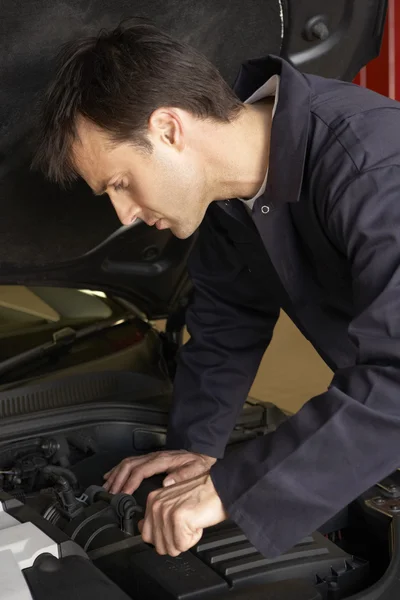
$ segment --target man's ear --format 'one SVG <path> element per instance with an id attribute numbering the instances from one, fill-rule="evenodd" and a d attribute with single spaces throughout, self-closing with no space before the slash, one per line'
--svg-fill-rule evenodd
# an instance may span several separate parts
<path id="1" fill-rule="evenodd" d="M 185 146 L 183 122 L 179 113 L 176 109 L 170 108 L 158 108 L 151 115 L 148 122 L 148 131 L 150 140 L 161 142 L 175 148 L 176 150 L 181 151 Z"/>

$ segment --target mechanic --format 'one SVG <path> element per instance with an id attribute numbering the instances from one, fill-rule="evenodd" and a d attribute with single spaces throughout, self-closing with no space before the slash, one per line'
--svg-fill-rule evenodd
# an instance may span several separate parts
<path id="1" fill-rule="evenodd" d="M 105 475 L 105 489 L 133 493 L 145 477 L 167 472 L 163 488 L 150 493 L 141 527 L 143 540 L 154 544 L 158 553 L 176 556 L 198 542 L 204 528 L 231 518 L 265 556 L 276 556 L 316 529 L 372 485 L 397 469 L 400 443 L 400 104 L 355 85 L 304 74 L 274 55 L 244 63 L 232 91 L 209 61 L 196 51 L 147 23 L 136 19 L 110 32 L 74 43 L 61 53 L 58 71 L 45 96 L 40 121 L 40 141 L 35 164 L 60 185 L 81 176 L 96 194 L 107 193 L 122 223 L 129 225 L 139 219 L 184 239 L 200 230 L 188 264 L 194 292 L 186 317 L 191 339 L 181 350 L 174 388 L 174 403 L 168 427 L 167 451 L 127 458 Z M 281 307 L 285 310 L 335 373 L 327 391 L 313 398 L 273 432 L 224 453 L 226 445 L 272 335 Z"/>

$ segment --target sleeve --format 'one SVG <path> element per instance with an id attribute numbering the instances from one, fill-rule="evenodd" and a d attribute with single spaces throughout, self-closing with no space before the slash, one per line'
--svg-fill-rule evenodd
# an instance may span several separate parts
<path id="1" fill-rule="evenodd" d="M 309 400 L 298 413 L 279 426 L 276 431 L 248 443 L 239 452 L 234 451 L 212 467 L 211 474 L 215 487 L 229 515 L 244 531 L 256 547 L 266 556 L 271 557 L 281 553 L 315 530 L 364 491 L 395 470 L 399 463 L 398 450 L 400 442 L 400 167 L 388 167 L 366 171 L 351 182 L 331 210 L 328 228 L 346 254 L 351 269 L 354 307 L 354 316 L 347 331 L 358 349 L 355 365 L 337 371 L 327 391 Z"/>
<path id="2" fill-rule="evenodd" d="M 249 270 L 235 246 L 221 233 L 215 231 L 207 215 L 201 226 L 197 242 L 190 256 L 188 267 L 194 290 L 192 302 L 187 311 L 186 321 L 190 339 L 181 350 L 174 385 L 174 400 L 168 428 L 167 448 L 181 448 L 219 458 L 223 456 L 225 447 L 254 379 L 264 352 L 271 338 L 279 313 L 279 305 Z"/>

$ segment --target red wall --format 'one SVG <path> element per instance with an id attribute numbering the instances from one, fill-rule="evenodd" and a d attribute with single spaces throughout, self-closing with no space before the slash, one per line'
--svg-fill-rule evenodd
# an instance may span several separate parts
<path id="1" fill-rule="evenodd" d="M 400 0 L 388 0 L 388 12 L 380 55 L 361 70 L 355 80 L 355 83 L 362 85 L 380 93 L 400 101 Z"/>

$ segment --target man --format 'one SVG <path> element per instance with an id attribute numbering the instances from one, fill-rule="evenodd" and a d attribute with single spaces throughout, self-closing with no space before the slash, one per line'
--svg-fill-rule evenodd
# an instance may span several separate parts
<path id="1" fill-rule="evenodd" d="M 303 75 L 278 57 L 250 61 L 242 67 L 233 93 L 207 59 L 148 24 L 138 22 L 72 45 L 61 55 L 59 70 L 45 98 L 41 123 L 42 139 L 36 161 L 50 178 L 62 183 L 81 175 L 96 194 L 108 193 L 122 223 L 128 225 L 138 218 L 185 239 L 199 229 L 199 235 L 188 265 L 195 293 L 186 318 L 191 340 L 181 351 L 175 383 L 175 399 L 168 432 L 168 451 L 127 459 L 104 476 L 106 490 L 133 493 L 143 479 L 157 473 L 168 473 L 163 488 L 150 494 L 142 527 L 143 540 L 153 543 L 159 553 L 175 556 L 197 542 L 204 529 L 230 516 L 267 557 L 279 554 L 320 525 L 373 484 L 397 468 L 400 442 L 400 111 L 397 103 L 351 84 Z M 328 391 L 312 399 L 274 432 L 224 456 L 225 446 L 271 336 L 282 306 L 335 372 Z"/>

